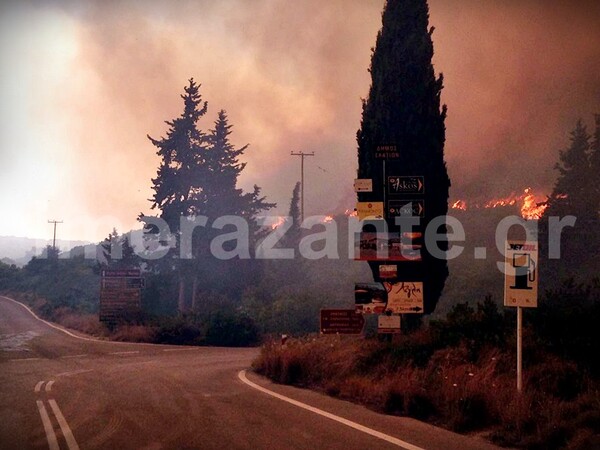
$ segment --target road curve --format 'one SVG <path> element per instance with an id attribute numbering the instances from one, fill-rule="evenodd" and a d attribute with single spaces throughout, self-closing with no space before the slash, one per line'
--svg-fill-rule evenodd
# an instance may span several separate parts
<path id="1" fill-rule="evenodd" d="M 408 449 L 491 449 L 495 447 L 481 440 L 455 434 L 411 419 L 380 415 L 359 406 L 310 391 L 274 384 L 246 370 L 259 350 L 200 347 L 180 347 L 144 344 L 116 343 L 78 338 L 37 319 L 24 306 L 0 296 L 0 449 L 238 449 Z"/>

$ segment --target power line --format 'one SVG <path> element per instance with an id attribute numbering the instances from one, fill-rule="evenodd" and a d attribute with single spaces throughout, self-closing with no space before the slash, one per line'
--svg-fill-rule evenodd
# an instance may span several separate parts
<path id="1" fill-rule="evenodd" d="M 301 220 L 303 223 L 304 219 L 304 158 L 310 156 L 315 156 L 315 155 L 314 151 L 310 153 L 298 152 L 294 153 L 292 150 L 291 155 L 294 156 L 300 156 L 301 158 Z"/>

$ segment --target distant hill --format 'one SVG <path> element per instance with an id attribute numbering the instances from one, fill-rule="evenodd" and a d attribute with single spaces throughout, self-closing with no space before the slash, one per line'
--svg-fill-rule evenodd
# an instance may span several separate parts
<path id="1" fill-rule="evenodd" d="M 27 264 L 33 256 L 39 256 L 47 245 L 52 245 L 52 240 L 39 239 L 23 237 L 5 236 L 0 236 L 0 260 L 7 263 L 6 259 L 19 266 L 23 266 Z M 61 252 L 69 251 L 74 247 L 87 245 L 91 243 L 87 241 L 75 241 L 57 240 L 56 243 Z"/>

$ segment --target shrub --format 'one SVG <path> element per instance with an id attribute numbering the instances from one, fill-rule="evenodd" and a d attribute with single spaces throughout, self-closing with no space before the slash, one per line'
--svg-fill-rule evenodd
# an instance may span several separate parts
<path id="1" fill-rule="evenodd" d="M 259 331 L 253 320 L 247 316 L 225 311 L 219 311 L 210 315 L 205 319 L 204 324 L 206 331 L 204 339 L 204 343 L 209 345 L 230 346 L 234 346 L 238 347 L 245 346 L 252 346 L 257 344 L 259 340 Z"/>

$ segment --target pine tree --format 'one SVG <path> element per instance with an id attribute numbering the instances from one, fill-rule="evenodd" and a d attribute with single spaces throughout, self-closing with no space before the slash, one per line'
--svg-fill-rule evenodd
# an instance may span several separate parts
<path id="1" fill-rule="evenodd" d="M 597 115 L 595 135 L 590 136 L 585 125 L 579 120 L 570 135 L 570 146 L 560 151 L 559 162 L 555 165 L 558 175 L 552 194 L 548 198 L 548 205 L 540 222 L 540 248 L 546 267 L 542 269 L 542 281 L 548 288 L 568 277 L 580 277 L 595 276 L 598 270 L 597 261 L 600 256 L 600 239 L 597 231 L 600 226 L 599 205 L 599 190 L 597 180 L 599 165 L 599 154 L 600 120 Z M 566 227 L 558 234 L 557 230 L 550 227 L 549 218 L 562 219 L 566 216 L 574 216 L 576 221 L 573 227 Z M 560 246 L 560 259 L 549 259 L 549 240 Z"/>
<path id="2" fill-rule="evenodd" d="M 204 162 L 203 198 L 205 202 L 197 212 L 208 217 L 209 223 L 223 216 L 238 216 L 244 218 L 249 227 L 249 254 L 253 256 L 255 242 L 259 239 L 262 228 L 257 221 L 258 214 L 275 206 L 260 195 L 260 188 L 256 185 L 251 193 L 246 193 L 237 187 L 238 179 L 246 165 L 238 160 L 248 148 L 248 144 L 237 149 L 230 141 L 233 126 L 229 122 L 226 110 L 220 110 L 213 129 L 208 132 L 206 139 L 207 143 Z M 218 230 L 204 229 L 196 233 L 196 256 L 192 290 L 192 309 L 199 308 L 198 295 L 201 284 L 204 290 L 223 289 L 222 282 L 224 277 L 230 280 L 226 287 L 229 295 L 234 295 L 244 289 L 241 284 L 249 281 L 255 274 L 258 264 L 250 261 L 220 261 L 210 258 L 209 253 L 210 240 L 217 234 Z M 211 263 L 206 264 L 207 257 Z"/>
<path id="3" fill-rule="evenodd" d="M 184 89 L 184 94 L 180 96 L 184 102 L 184 109 L 182 115 L 171 121 L 165 121 L 170 126 L 166 136 L 158 140 L 148 136 L 153 145 L 158 148 L 157 154 L 161 159 L 156 178 L 152 179 L 154 194 L 151 200 L 153 209 L 159 209 L 161 212 L 159 217 L 166 221 L 171 231 L 177 239 L 180 229 L 181 216 L 197 214 L 206 202 L 203 187 L 201 183 L 205 176 L 204 154 L 206 147 L 206 137 L 198 127 L 197 123 L 207 110 L 207 102 L 203 102 L 199 91 L 200 87 L 192 78 Z M 190 264 L 185 261 L 178 261 L 177 268 L 179 279 L 178 307 L 180 311 L 185 310 L 185 280 L 190 269 Z"/>
<path id="4" fill-rule="evenodd" d="M 240 201 L 243 192 L 237 188 L 237 179 L 247 164 L 239 162 L 239 158 L 249 146 L 247 145 L 237 149 L 231 144 L 230 139 L 232 125 L 229 124 L 226 112 L 221 110 L 215 123 L 214 129 L 210 130 L 207 139 L 209 143 L 206 154 L 206 164 L 207 172 L 206 193 L 208 200 L 207 205 L 215 209 L 211 211 L 205 211 L 209 215 L 240 214 L 244 209 Z"/>
<path id="5" fill-rule="evenodd" d="M 444 160 L 444 154 L 446 106 L 440 106 L 440 97 L 443 86 L 443 76 L 436 77 L 431 61 L 433 56 L 432 29 L 428 29 L 428 8 L 426 0 L 387 0 L 382 17 L 383 26 L 377 37 L 376 45 L 373 51 L 370 70 L 372 81 L 368 98 L 364 100 L 361 127 L 357 134 L 359 167 L 358 177 L 373 179 L 373 193 L 358 193 L 359 201 L 381 201 L 385 198 L 386 176 L 424 176 L 424 216 L 421 221 L 422 230 L 433 218 L 447 214 L 450 182 Z M 423 263 L 401 263 L 399 270 L 406 281 L 422 279 L 424 283 L 425 301 L 425 313 L 434 311 L 448 274 L 446 261 L 433 258 L 429 253 L 423 252 Z M 393 217 L 386 217 L 389 230 L 396 230 Z M 378 264 L 372 262 L 371 267 L 376 279 Z M 383 145 L 388 147 L 387 153 L 379 151 Z M 442 225 L 440 233 L 445 234 L 446 230 Z"/>
<path id="6" fill-rule="evenodd" d="M 115 227 L 113 231 L 100 243 L 99 261 L 101 267 L 110 268 L 124 268 L 122 269 L 137 268 L 140 266 L 140 260 L 130 242 L 130 234 L 120 235 Z"/>
<path id="7" fill-rule="evenodd" d="M 192 241 L 192 260 L 174 258 L 179 281 L 178 308 L 181 312 L 188 308 L 186 298 L 190 293 L 189 284 L 191 279 L 192 308 L 196 305 L 196 296 L 201 282 L 209 290 L 235 286 L 224 278 L 230 272 L 223 261 L 218 261 L 209 254 L 210 242 L 217 232 L 210 227 L 217 218 L 227 215 L 241 216 L 247 220 L 253 240 L 260 230 L 257 221 L 257 214 L 275 206 L 260 196 L 260 187 L 256 186 L 252 192 L 246 193 L 237 187 L 238 177 L 246 165 L 238 160 L 248 146 L 237 149 L 230 142 L 231 127 L 225 111 L 220 111 L 214 127 L 206 135 L 198 126 L 198 122 L 207 111 L 207 102 L 203 102 L 199 90 L 200 86 L 191 78 L 183 96 L 184 110 L 180 117 L 166 122 L 170 127 L 166 136 L 159 140 L 148 137 L 154 146 L 158 148 L 157 154 L 161 159 L 156 178 L 152 179 L 154 194 L 151 207 L 160 210 L 160 218 L 165 219 L 180 246 L 180 223 L 182 216 L 205 216 L 208 220 L 207 226 L 195 229 Z M 170 265 L 164 263 L 163 270 Z M 238 275 L 237 280 L 244 279 Z"/>
<path id="8" fill-rule="evenodd" d="M 549 202 L 548 212 L 557 215 L 575 214 L 579 215 L 584 214 L 589 207 L 590 180 L 588 178 L 590 167 L 589 163 L 590 137 L 584 124 L 579 120 L 571 134 L 571 145 L 566 149 L 560 151 L 559 161 L 554 168 L 560 173 Z"/>
<path id="9" fill-rule="evenodd" d="M 184 214 L 193 214 L 197 212 L 199 203 L 202 204 L 202 186 L 197 183 L 203 179 L 205 136 L 197 127 L 197 121 L 207 112 L 207 102 L 202 102 L 201 95 L 199 91 L 200 86 L 190 79 L 188 86 L 184 88 L 185 94 L 181 96 L 184 101 L 184 110 L 181 116 L 171 121 L 166 122 L 170 127 L 165 138 L 158 140 L 148 137 L 152 144 L 158 148 L 157 155 L 161 157 L 161 161 L 156 178 L 152 179 L 153 184 L 152 188 L 155 192 L 152 201 L 152 209 L 157 208 L 161 210 L 161 217 L 167 222 L 172 230 L 179 230 L 179 224 L 180 216 Z"/>
<path id="10" fill-rule="evenodd" d="M 240 163 L 239 159 L 249 147 L 248 143 L 237 150 L 230 141 L 231 130 L 233 126 L 229 122 L 226 112 L 222 109 L 218 114 L 214 129 L 210 130 L 208 137 L 209 146 L 207 150 L 206 165 L 208 176 L 206 187 L 209 208 L 206 212 L 208 216 L 238 215 L 247 219 L 252 229 L 256 230 L 256 214 L 272 208 L 276 205 L 268 202 L 260 194 L 261 188 L 255 185 L 252 192 L 248 193 L 237 187 L 238 178 L 246 166 L 246 163 Z"/>

